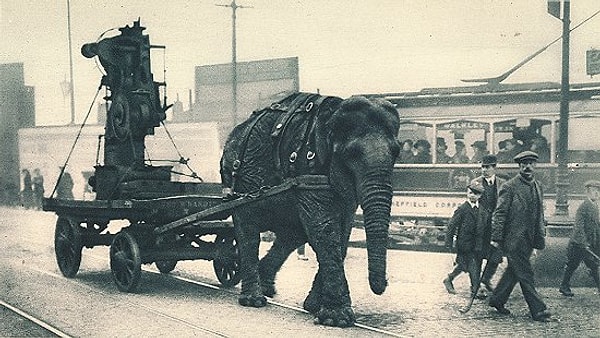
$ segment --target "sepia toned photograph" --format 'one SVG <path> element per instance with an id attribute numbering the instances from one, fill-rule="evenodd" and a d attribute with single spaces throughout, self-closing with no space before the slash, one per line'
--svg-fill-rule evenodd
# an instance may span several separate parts
<path id="1" fill-rule="evenodd" d="M 597 337 L 600 324 L 600 81 L 600 4 L 595 0 L 345 0 L 171 0 L 43 0 L 0 0 L 0 319 L 0 337 L 473 337 Z"/>

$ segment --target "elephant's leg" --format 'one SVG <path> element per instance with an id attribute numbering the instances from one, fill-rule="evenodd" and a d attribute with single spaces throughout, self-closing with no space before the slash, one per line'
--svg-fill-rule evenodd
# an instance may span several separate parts
<path id="1" fill-rule="evenodd" d="M 306 236 L 303 229 L 299 227 L 285 228 L 276 233 L 276 238 L 267 254 L 260 260 L 259 267 L 259 274 L 262 293 L 266 296 L 271 297 L 276 294 L 275 283 L 275 278 L 278 271 L 289 256 L 297 247 L 306 243 Z"/>
<path id="2" fill-rule="evenodd" d="M 300 217 L 306 229 L 310 244 L 317 256 L 319 268 L 311 290 L 304 304 L 305 308 L 316 316 L 318 323 L 326 325 L 343 327 L 353 325 L 355 318 L 351 305 L 351 301 L 343 264 L 345 252 L 344 245 L 346 233 L 341 224 L 342 217 L 339 204 L 334 201 L 332 192 L 328 190 L 312 190 L 310 191 L 299 191 L 298 196 Z"/>
<path id="3" fill-rule="evenodd" d="M 312 283 L 312 287 L 310 291 L 303 304 L 303 308 L 311 313 L 316 314 L 320 310 L 322 301 L 321 295 L 322 291 L 321 292 L 322 286 L 321 273 L 318 271 Z M 342 257 L 342 261 L 346 257 L 348 245 L 353 224 L 353 211 L 345 214 L 345 219 L 342 224 L 343 230 L 341 239 Z M 348 298 L 347 303 L 351 305 L 351 301 L 348 293 Z"/>
<path id="4" fill-rule="evenodd" d="M 252 307 L 262 307 L 266 305 L 266 299 L 262 294 L 259 283 L 258 264 L 258 257 L 260 241 L 260 230 L 257 225 L 259 221 L 253 217 L 251 211 L 243 207 L 235 211 L 234 218 L 235 230 L 239 246 L 240 262 L 240 270 L 242 281 L 242 289 L 241 294 L 238 300 L 241 305 Z"/>

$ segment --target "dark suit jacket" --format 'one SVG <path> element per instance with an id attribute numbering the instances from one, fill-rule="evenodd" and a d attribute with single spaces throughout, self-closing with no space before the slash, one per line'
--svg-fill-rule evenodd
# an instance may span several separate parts
<path id="1" fill-rule="evenodd" d="M 543 211 L 543 193 L 541 184 L 534 179 L 530 184 L 518 174 L 506 182 L 500 190 L 497 206 L 492 216 L 492 233 L 491 240 L 501 243 L 504 253 L 512 253 L 530 251 L 533 249 L 543 249 L 545 246 L 545 223 Z M 530 200 L 531 184 L 533 184 L 536 192 L 537 200 Z"/>
<path id="2" fill-rule="evenodd" d="M 507 180 L 496 175 L 494 184 L 495 188 L 495 196 L 492 197 L 491 189 L 494 188 L 486 183 L 484 178 L 481 174 L 470 182 L 483 186 L 485 190 L 480 199 L 479 202 L 485 213 L 483 216 L 484 220 L 483 219 L 484 228 L 482 236 L 483 247 L 482 248 L 482 252 L 486 257 L 488 254 L 490 249 L 491 231 L 492 233 L 491 222 L 491 216 L 496 207 L 501 187 L 507 182 Z"/>
<path id="3" fill-rule="evenodd" d="M 597 205 L 589 199 L 586 199 L 579 207 L 576 212 L 575 222 L 570 240 L 573 243 L 583 247 L 590 247 L 596 254 L 600 253 L 600 229 L 599 210 Z"/>
<path id="4" fill-rule="evenodd" d="M 472 208 L 468 201 L 466 201 L 457 208 L 448 224 L 446 238 L 446 246 L 451 248 L 453 236 L 456 236 L 456 252 L 464 252 L 481 251 L 482 245 L 482 238 L 483 226 L 481 217 L 483 212 L 480 206 L 476 211 Z"/>

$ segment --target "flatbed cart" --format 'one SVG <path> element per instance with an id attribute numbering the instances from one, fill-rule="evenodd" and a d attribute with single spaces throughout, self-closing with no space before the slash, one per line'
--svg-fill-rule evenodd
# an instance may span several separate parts
<path id="1" fill-rule="evenodd" d="M 82 249 L 97 246 L 110 246 L 110 265 L 113 279 L 120 291 L 133 293 L 139 284 L 142 264 L 155 263 L 161 273 L 169 273 L 174 269 L 178 261 L 187 260 L 212 260 L 215 273 L 220 283 L 225 286 L 234 286 L 240 282 L 240 260 L 232 222 L 228 220 L 235 208 L 279 194 L 294 188 L 305 189 L 316 189 L 327 187 L 327 178 L 323 176 L 307 175 L 285 180 L 282 184 L 239 196 L 229 201 L 215 195 L 186 195 L 147 199 L 95 200 L 90 201 L 47 198 L 43 201 L 44 211 L 53 211 L 58 215 L 54 240 L 56 260 L 61 273 L 66 277 L 71 278 L 77 274 L 82 258 Z M 115 220 L 129 220 L 129 225 L 123 227 L 115 234 L 109 233 L 109 223 Z M 211 243 L 201 238 L 206 235 L 217 235 Z M 210 183 L 199 183 L 199 185 L 210 186 Z"/>
<path id="2" fill-rule="evenodd" d="M 99 135 L 94 174 L 90 176 L 87 183 L 95 194 L 94 200 L 72 200 L 59 193 L 66 167 L 79 138 L 78 134 L 58 177 L 54 190 L 43 202 L 43 210 L 55 212 L 58 216 L 54 239 L 56 258 L 61 273 L 70 279 L 78 273 L 82 257 L 82 249 L 101 245 L 110 246 L 110 265 L 113 278 L 120 291 L 133 292 L 139 284 L 142 264 L 154 263 L 162 273 L 169 273 L 180 260 L 212 260 L 217 279 L 225 286 L 235 286 L 240 280 L 240 262 L 233 224 L 228 220 L 235 208 L 298 187 L 327 187 L 327 177 L 306 176 L 285 180 L 279 185 L 225 200 L 221 198 L 221 184 L 203 182 L 190 167 L 175 145 L 170 133 L 166 132 L 178 153 L 179 160 L 173 161 L 190 169 L 190 177 L 201 182 L 172 181 L 172 174 L 184 175 L 173 170 L 173 166 L 154 166 L 155 162 L 164 160 L 151 159 L 145 143 L 146 136 L 153 135 L 155 127 L 164 126 L 167 111 L 166 82 L 155 81 L 151 68 L 150 56 L 153 49 L 165 50 L 164 46 L 151 44 L 139 19 L 131 24 L 118 29 L 119 34 L 102 38 L 82 46 L 81 53 L 87 58 L 94 58 L 104 71 L 94 102 L 102 87 L 106 89 L 105 97 L 106 116 L 104 135 Z M 116 220 L 129 222 L 115 233 L 110 223 Z M 205 240 L 205 235 L 217 235 L 214 240 Z M 99 156 L 102 147 L 104 151 L 102 161 Z"/>

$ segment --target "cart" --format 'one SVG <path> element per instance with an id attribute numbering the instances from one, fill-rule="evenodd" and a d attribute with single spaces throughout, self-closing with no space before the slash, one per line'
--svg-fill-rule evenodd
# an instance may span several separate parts
<path id="1" fill-rule="evenodd" d="M 240 280 L 240 262 L 233 224 L 230 217 L 236 207 L 255 202 L 303 185 L 309 186 L 326 184 L 327 177 L 300 177 L 284 181 L 278 185 L 224 200 L 221 196 L 221 184 L 203 182 L 188 165 L 188 160 L 179 154 L 178 163 L 185 165 L 199 182 L 172 181 L 173 170 L 173 166 L 154 166 L 155 160 L 146 159 L 145 137 L 154 133 L 154 128 L 164 125 L 167 110 L 166 83 L 154 81 L 150 61 L 151 49 L 165 50 L 164 46 L 151 44 L 139 20 L 118 29 L 120 34 L 82 45 L 81 52 L 86 58 L 94 58 L 105 69 L 96 97 L 104 86 L 107 111 L 104 136 L 99 134 L 95 170 L 87 182 L 95 194 L 95 200 L 73 200 L 54 196 L 80 134 L 76 138 L 51 195 L 43 201 L 43 209 L 58 214 L 54 238 L 55 252 L 59 269 L 65 277 L 72 278 L 77 274 L 81 263 L 83 247 L 110 246 L 110 266 L 113 278 L 119 290 L 132 293 L 139 284 L 142 264 L 155 263 L 161 273 L 170 273 L 181 260 L 212 260 L 217 279 L 225 286 L 235 286 Z M 126 222 L 115 233 L 114 221 Z M 100 161 L 100 149 L 103 148 L 103 161 Z"/>
<path id="2" fill-rule="evenodd" d="M 217 195 L 218 184 L 208 183 L 196 183 L 197 188 L 206 191 L 212 190 L 214 194 L 198 195 L 194 194 L 146 199 L 94 200 L 89 201 L 46 198 L 43 203 L 44 211 L 54 211 L 58 216 L 55 231 L 54 241 L 56 261 L 61 272 L 66 278 L 73 278 L 78 272 L 82 257 L 82 249 L 98 246 L 110 246 L 110 264 L 113 280 L 121 292 L 134 292 L 139 285 L 142 264 L 154 263 L 161 273 L 170 273 L 181 260 L 212 260 L 215 274 L 222 285 L 228 287 L 234 286 L 240 282 L 240 262 L 233 224 L 229 218 L 235 208 L 260 201 L 293 189 L 318 189 L 327 187 L 327 176 L 307 175 L 287 179 L 280 185 L 262 188 L 257 191 L 237 196 L 229 201 Z M 109 223 L 116 220 L 124 220 L 130 222 L 115 233 L 111 233 Z M 206 235 L 217 235 L 213 241 L 208 241 L 202 238 Z"/>

